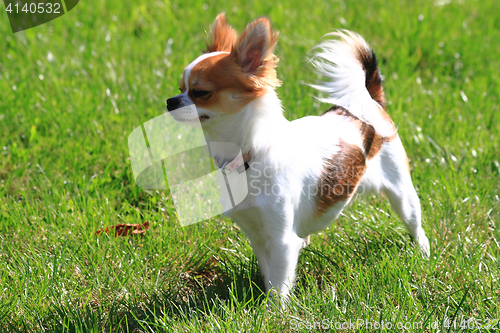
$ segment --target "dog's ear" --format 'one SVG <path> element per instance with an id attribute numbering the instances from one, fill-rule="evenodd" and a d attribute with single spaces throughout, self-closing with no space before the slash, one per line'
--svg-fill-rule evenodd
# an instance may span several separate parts
<path id="1" fill-rule="evenodd" d="M 244 73 L 250 74 L 254 74 L 258 69 L 267 59 L 274 58 L 273 50 L 278 40 L 278 33 L 273 31 L 269 19 L 263 17 L 255 20 L 248 25 L 239 37 L 234 49 L 240 65 Z"/>
<path id="2" fill-rule="evenodd" d="M 211 40 L 207 47 L 206 52 L 214 52 L 223 51 L 230 52 L 235 44 L 237 37 L 237 33 L 227 22 L 224 13 L 220 13 L 216 18 L 212 25 L 210 30 Z"/>

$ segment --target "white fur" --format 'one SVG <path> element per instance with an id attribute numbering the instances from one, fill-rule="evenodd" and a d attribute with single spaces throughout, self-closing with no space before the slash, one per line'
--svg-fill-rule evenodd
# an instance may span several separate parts
<path id="1" fill-rule="evenodd" d="M 365 74 L 362 65 L 356 57 L 355 50 L 352 46 L 358 45 L 370 51 L 369 46 L 363 38 L 357 34 L 347 31 L 343 33 L 338 32 L 329 34 L 326 36 L 338 36 L 344 40 L 326 40 L 313 48 L 313 54 L 310 61 L 318 73 L 324 80 L 318 84 L 311 86 L 327 94 L 327 97 L 317 98 L 323 102 L 343 106 L 355 115 L 373 126 L 378 133 L 385 137 L 393 136 L 395 133 L 393 126 L 384 119 L 379 112 L 374 111 L 375 106 L 381 107 L 377 102 L 373 100 L 365 87 Z"/>
<path id="2" fill-rule="evenodd" d="M 200 56 L 188 65 L 185 69 L 184 75 L 186 88 L 187 87 L 189 87 L 189 82 L 188 82 L 190 75 L 191 71 L 195 65 L 208 58 L 221 54 L 227 54 L 230 52 L 226 52 L 220 51 L 222 52 L 216 52 L 206 53 Z"/>
<path id="3" fill-rule="evenodd" d="M 247 171 L 249 194 L 246 199 L 229 213 L 250 240 L 265 280 L 267 290 L 273 290 L 286 297 L 294 283 L 296 267 L 300 251 L 308 242 L 310 234 L 324 229 L 336 218 L 351 199 L 338 202 L 319 218 L 317 212 L 316 191 L 321 178 L 325 158 L 331 158 L 340 152 L 339 140 L 364 148 L 362 138 L 352 118 L 331 113 L 322 117 L 307 117 L 290 122 L 283 115 L 281 103 L 275 92 L 270 87 L 268 92 L 250 103 L 237 113 L 216 115 L 204 127 L 212 140 L 219 142 L 233 142 L 240 146 L 244 154 L 251 150 L 250 167 Z M 379 134 L 394 134 L 394 130 L 378 113 L 379 106 L 370 96 L 364 85 L 365 81 L 364 73 L 348 46 L 341 42 L 326 42 L 317 47 L 321 50 L 314 59 L 316 66 L 328 80 L 316 88 L 329 93 L 328 102 L 342 105 L 355 115 L 372 125 Z M 392 206 L 401 217 L 410 234 L 415 238 L 425 254 L 429 256 L 429 243 L 421 226 L 420 205 L 406 165 L 406 156 L 401 140 L 397 137 L 384 145 L 378 154 L 368 162 L 368 168 L 357 191 L 382 192 L 386 194 Z M 335 62 L 335 66 L 320 61 Z M 225 152 L 211 152 L 217 155 Z"/>
<path id="4" fill-rule="evenodd" d="M 210 52 L 212 53 L 207 53 L 200 56 L 192 62 L 185 68 L 184 73 L 184 82 L 186 87 L 189 88 L 189 80 L 191 72 L 194 66 L 204 60 L 211 57 L 221 54 L 227 54 L 230 52 Z M 180 97 L 180 107 L 188 106 L 193 105 L 193 101 L 189 97 L 188 93 L 190 89 L 186 89 L 184 92 L 174 97 Z M 201 108 L 197 108 L 198 114 L 199 116 L 206 115 L 213 116 L 213 113 L 207 110 Z M 181 119 L 176 119 L 179 120 Z"/>

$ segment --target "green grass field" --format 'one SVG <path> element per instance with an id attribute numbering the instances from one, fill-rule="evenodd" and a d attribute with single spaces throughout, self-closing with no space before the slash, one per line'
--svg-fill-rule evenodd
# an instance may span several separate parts
<path id="1" fill-rule="evenodd" d="M 500 320 L 500 155 L 500 3 L 496 0 L 450 0 L 414 1 L 392 0 L 259 2 L 235 0 L 231 2 L 188 0 L 180 2 L 160 1 L 81 1 L 76 8 L 56 21 L 13 35 L 3 4 L 0 11 L 0 331 L 13 332 L 214 332 L 281 332 L 308 331 L 313 321 L 331 325 L 362 320 L 358 333 L 383 324 L 382 332 L 401 323 L 414 332 L 455 331 Z M 423 260 L 400 222 L 382 197 L 355 202 L 329 229 L 311 237 L 312 243 L 300 256 L 297 285 L 288 307 L 282 312 L 267 304 L 257 263 L 248 241 L 231 221 L 218 218 L 182 228 L 177 221 L 169 192 L 146 191 L 135 185 L 128 153 L 127 137 L 134 128 L 165 111 L 165 99 L 177 93 L 179 79 L 185 66 L 204 50 L 208 27 L 220 11 L 226 11 L 229 22 L 240 31 L 255 17 L 268 15 L 281 36 L 276 51 L 280 60 L 278 74 L 284 85 L 278 89 L 288 119 L 320 114 L 329 107 L 316 102 L 307 83 L 315 79 L 306 62 L 306 53 L 326 33 L 343 27 L 362 34 L 376 51 L 385 81 L 388 108 L 408 152 L 414 182 L 422 203 L 424 228 L 431 242 L 431 259 Z M 95 236 L 97 229 L 122 223 L 142 223 L 149 220 L 150 228 L 143 237 Z"/>

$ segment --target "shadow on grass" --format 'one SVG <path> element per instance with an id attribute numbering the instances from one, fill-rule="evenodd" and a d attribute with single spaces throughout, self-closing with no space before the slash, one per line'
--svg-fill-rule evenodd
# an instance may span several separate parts
<path id="1" fill-rule="evenodd" d="M 244 309 L 250 309 L 258 307 L 268 300 L 256 258 L 247 259 L 241 256 L 219 252 L 217 258 L 213 257 L 204 263 L 195 265 L 196 269 L 188 270 L 177 276 L 172 276 L 165 271 L 166 281 L 154 291 L 148 290 L 133 292 L 118 299 L 104 301 L 99 304 L 83 300 L 85 305 L 69 304 L 65 302 L 56 302 L 50 310 L 50 315 L 35 321 L 17 323 L 9 327 L 9 331 L 28 332 L 37 326 L 47 332 L 149 332 L 164 331 L 180 322 L 189 322 L 193 320 L 203 321 L 206 317 L 214 314 L 223 319 L 228 317 L 228 311 L 238 313 Z M 303 288 L 308 285 L 307 276 L 316 277 L 317 286 L 323 286 L 323 277 L 331 277 L 342 278 L 346 273 L 346 265 L 363 265 L 370 271 L 381 259 L 381 255 L 390 256 L 407 252 L 408 240 L 396 233 L 381 235 L 375 232 L 367 232 L 356 237 L 316 239 L 314 243 L 302 251 L 297 274 L 297 285 Z M 58 299 L 56 294 L 53 299 Z"/>
<path id="2" fill-rule="evenodd" d="M 182 273 L 180 277 L 167 281 L 165 285 L 161 286 L 162 291 L 137 293 L 126 298 L 109 303 L 96 306 L 86 305 L 82 307 L 77 307 L 66 304 L 58 304 L 53 307 L 49 316 L 40 321 L 41 326 L 48 332 L 154 332 L 167 330 L 169 326 L 179 321 L 187 321 L 213 314 L 219 314 L 222 318 L 227 308 L 237 312 L 245 308 L 258 306 L 266 301 L 267 297 L 256 259 L 252 258 L 244 261 L 226 258 L 221 259 L 217 262 L 214 258 L 197 269 Z M 19 328 L 26 327 L 26 323 L 20 323 Z"/>

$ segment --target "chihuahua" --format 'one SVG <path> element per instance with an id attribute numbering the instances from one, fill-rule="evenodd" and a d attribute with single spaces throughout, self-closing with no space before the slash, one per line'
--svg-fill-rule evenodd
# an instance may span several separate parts
<path id="1" fill-rule="evenodd" d="M 312 50 L 309 60 L 322 79 L 313 86 L 324 96 L 319 100 L 332 106 L 322 116 L 310 116 L 291 121 L 284 118 L 282 104 L 275 91 L 280 85 L 275 69 L 279 59 L 272 53 L 279 37 L 266 17 L 259 18 L 248 24 L 240 35 L 228 24 L 223 13 L 215 19 L 210 32 L 210 41 L 205 52 L 186 67 L 180 83 L 180 94 L 167 100 L 167 110 L 171 111 L 194 104 L 203 129 L 212 142 L 229 142 L 240 146 L 246 168 L 249 193 L 246 198 L 228 213 L 249 239 L 259 264 L 267 290 L 286 299 L 294 283 L 299 253 L 309 242 L 310 235 L 328 227 L 357 194 L 384 193 L 425 256 L 429 257 L 429 242 L 421 225 L 421 211 L 419 199 L 412 183 L 407 156 L 394 124 L 387 113 L 382 81 L 375 54 L 361 36 L 349 31 L 334 32 Z M 222 151 L 212 151 L 216 164 L 221 166 L 233 159 Z"/>

